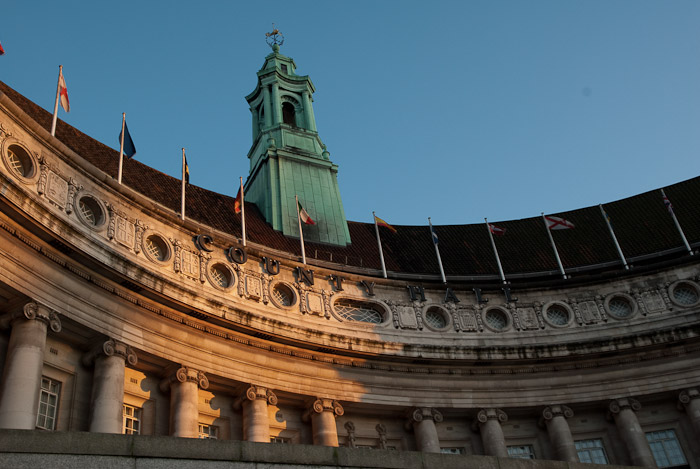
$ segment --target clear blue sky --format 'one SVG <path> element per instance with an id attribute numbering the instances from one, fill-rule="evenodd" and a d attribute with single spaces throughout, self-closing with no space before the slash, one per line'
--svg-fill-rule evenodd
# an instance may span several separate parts
<path id="1" fill-rule="evenodd" d="M 0 40 L 6 52 L 0 59 L 0 79 L 43 107 L 52 110 L 59 64 L 63 64 L 72 110 L 59 116 L 87 134 L 118 150 L 117 136 L 124 111 L 141 161 L 168 174 L 180 177 L 180 147 L 186 147 L 193 184 L 234 196 L 238 177 L 248 175 L 247 153 L 251 144 L 251 118 L 244 96 L 255 88 L 256 74 L 270 50 L 264 36 L 274 21 L 287 40 L 280 51 L 296 60 L 298 74 L 309 74 L 316 87 L 314 107 L 319 133 L 340 168 L 339 179 L 346 214 L 349 220 L 371 221 L 371 210 L 393 224 L 426 224 L 429 215 L 435 224 L 460 224 L 523 218 L 607 202 L 700 175 L 700 2 L 680 0 L 540 1 L 277 1 L 255 2 L 128 1 L 112 2 L 3 0 Z"/>

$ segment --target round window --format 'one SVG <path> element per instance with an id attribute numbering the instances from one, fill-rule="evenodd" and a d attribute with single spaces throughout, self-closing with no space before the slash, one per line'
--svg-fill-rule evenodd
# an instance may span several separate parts
<path id="1" fill-rule="evenodd" d="M 693 285 L 689 283 L 684 282 L 680 282 L 673 287 L 672 291 L 672 295 L 674 302 L 682 306 L 692 306 L 698 303 L 700 299 L 697 288 Z"/>
<path id="2" fill-rule="evenodd" d="M 509 325 L 509 320 L 507 315 L 504 310 L 498 309 L 489 309 L 485 314 L 485 321 L 488 326 L 493 329 L 497 331 L 501 331 L 506 329 Z"/>
<path id="3" fill-rule="evenodd" d="M 105 213 L 100 203 L 92 196 L 87 195 L 82 197 L 78 200 L 78 213 L 82 221 L 90 227 L 93 228 L 97 228 L 104 224 L 105 220 Z"/>
<path id="4" fill-rule="evenodd" d="M 167 242 L 159 235 L 152 234 L 146 237 L 144 249 L 148 257 L 157 262 L 164 262 L 168 260 L 170 256 L 170 251 Z"/>
<path id="5" fill-rule="evenodd" d="M 226 289 L 233 285 L 233 276 L 231 272 L 224 264 L 220 263 L 216 263 L 211 265 L 209 269 L 209 273 L 210 281 L 213 285 L 222 289 Z"/>
<path id="6" fill-rule="evenodd" d="M 615 296 L 609 300 L 608 304 L 608 308 L 609 312 L 613 317 L 622 319 L 627 318 L 633 315 L 634 309 L 631 303 L 627 298 L 620 296 Z"/>
<path id="7" fill-rule="evenodd" d="M 548 322 L 556 326 L 564 326 L 568 324 L 570 320 L 571 316 L 568 310 L 563 305 L 555 304 L 550 306 L 546 309 L 545 316 Z"/>
<path id="8" fill-rule="evenodd" d="M 32 159 L 26 150 L 17 145 L 10 145 L 7 151 L 7 162 L 12 172 L 18 176 L 24 178 L 30 178 L 34 176 L 34 165 Z"/>
<path id="9" fill-rule="evenodd" d="M 379 324 L 383 322 L 384 317 L 378 306 L 370 303 L 347 299 L 340 299 L 335 302 L 334 307 L 335 311 L 340 318 L 344 320 L 362 322 L 375 324 Z"/>
<path id="10" fill-rule="evenodd" d="M 295 295 L 291 288 L 287 285 L 283 283 L 278 283 L 274 285 L 272 290 L 271 295 L 275 304 L 281 307 L 289 307 L 295 305 Z"/>
<path id="11" fill-rule="evenodd" d="M 448 324 L 448 321 L 442 309 L 438 307 L 429 307 L 425 314 L 425 323 L 431 328 L 440 330 L 446 328 Z"/>

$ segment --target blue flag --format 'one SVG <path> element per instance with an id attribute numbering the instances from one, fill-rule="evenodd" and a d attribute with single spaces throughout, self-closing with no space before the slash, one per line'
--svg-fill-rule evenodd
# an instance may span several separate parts
<path id="1" fill-rule="evenodd" d="M 430 228 L 432 236 L 433 241 L 436 246 L 438 245 L 438 236 L 433 226 L 431 224 Z"/>
<path id="2" fill-rule="evenodd" d="M 132 139 L 129 132 L 125 120 L 124 123 L 124 134 L 123 153 L 129 158 L 136 154 L 136 150 Z M 121 146 L 122 133 L 120 131 L 119 137 L 119 141 Z"/>

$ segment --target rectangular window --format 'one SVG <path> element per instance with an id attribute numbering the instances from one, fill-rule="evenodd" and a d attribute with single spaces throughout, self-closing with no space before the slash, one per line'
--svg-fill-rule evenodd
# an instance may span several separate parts
<path id="1" fill-rule="evenodd" d="M 198 426 L 198 439 L 218 439 L 218 427 L 210 425 L 200 423 Z"/>
<path id="2" fill-rule="evenodd" d="M 443 447 L 439 449 L 442 454 L 463 454 L 463 450 L 462 448 L 454 447 Z"/>
<path id="3" fill-rule="evenodd" d="M 684 455 L 674 430 L 670 429 L 666 430 L 650 432 L 646 433 L 646 437 L 651 449 L 657 465 L 659 468 L 676 467 L 687 467 L 687 461 Z"/>
<path id="4" fill-rule="evenodd" d="M 604 449 L 602 439 L 590 439 L 588 440 L 580 440 L 575 442 L 575 446 L 578 454 L 579 461 L 583 463 L 608 464 L 608 459 Z"/>
<path id="5" fill-rule="evenodd" d="M 271 437 L 270 440 L 271 443 L 287 444 L 291 444 L 291 440 L 290 438 L 278 437 Z"/>
<path id="6" fill-rule="evenodd" d="M 123 407 L 123 434 L 140 434 L 140 429 L 141 417 L 142 409 L 140 408 L 124 404 Z"/>
<path id="7" fill-rule="evenodd" d="M 521 445 L 519 446 L 508 446 L 507 448 L 509 457 L 513 458 L 528 459 L 535 459 L 534 448 L 530 445 Z"/>
<path id="8" fill-rule="evenodd" d="M 42 377 L 36 426 L 37 428 L 51 431 L 55 430 L 57 414 L 57 409 L 60 391 L 60 383 L 49 378 Z"/>

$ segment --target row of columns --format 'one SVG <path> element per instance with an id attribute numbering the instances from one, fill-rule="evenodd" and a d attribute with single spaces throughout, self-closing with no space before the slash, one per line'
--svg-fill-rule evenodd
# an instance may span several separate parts
<path id="1" fill-rule="evenodd" d="M 57 313 L 35 302 L 29 302 L 20 311 L 1 318 L 0 325 L 12 328 L 3 375 L 0 399 L 0 428 L 35 429 L 47 333 L 49 327 L 56 333 L 62 329 Z M 91 401 L 90 432 L 121 433 L 125 369 L 126 363 L 134 367 L 138 360 L 133 349 L 124 343 L 110 339 L 83 357 L 85 365 L 94 365 L 94 380 Z M 186 366 L 181 366 L 170 373 L 160 384 L 161 391 L 171 393 L 171 435 L 181 437 L 196 438 L 198 434 L 198 390 L 208 388 L 209 382 L 204 373 Z M 654 458 L 636 414 L 642 405 L 636 400 L 628 397 L 612 400 L 608 405 L 609 416 L 614 422 L 628 450 L 633 464 L 640 466 L 655 466 Z M 242 409 L 243 415 L 244 439 L 248 441 L 269 442 L 270 433 L 268 405 L 277 405 L 277 397 L 271 390 L 252 384 L 234 403 L 234 407 Z M 573 411 L 565 405 L 553 405 L 545 408 L 542 413 L 541 424 L 546 428 L 557 459 L 565 461 L 577 461 L 577 451 L 567 420 L 573 416 Z M 311 422 L 314 445 L 338 446 L 336 418 L 345 414 L 342 405 L 334 399 L 318 398 L 303 413 L 303 420 Z M 508 455 L 502 425 L 509 418 L 503 410 L 496 408 L 484 408 L 477 413 L 473 428 L 480 431 L 485 455 L 504 457 Z M 435 423 L 444 420 L 442 415 L 436 408 L 421 407 L 410 410 L 406 429 L 413 429 L 419 451 L 440 452 L 440 445 Z M 696 433 L 700 436 L 700 393 L 696 388 L 680 392 L 679 407 L 687 412 Z"/>

